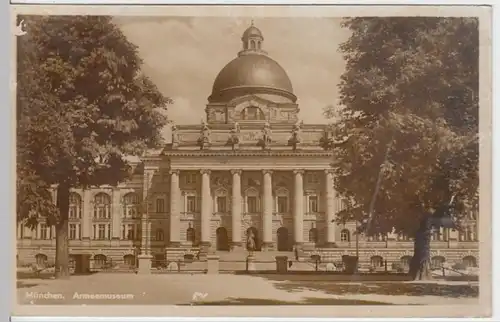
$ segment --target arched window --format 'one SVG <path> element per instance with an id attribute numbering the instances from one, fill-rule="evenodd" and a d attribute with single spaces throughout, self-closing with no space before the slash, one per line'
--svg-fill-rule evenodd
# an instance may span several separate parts
<path id="1" fill-rule="evenodd" d="M 37 254 L 35 257 L 36 263 L 37 265 L 42 266 L 46 265 L 48 260 L 47 256 L 44 254 Z"/>
<path id="2" fill-rule="evenodd" d="M 123 216 L 126 218 L 135 218 L 138 216 L 139 212 L 139 198 L 137 194 L 132 192 L 131 193 L 127 193 L 124 197 L 123 210 Z"/>
<path id="3" fill-rule="evenodd" d="M 350 234 L 349 230 L 345 229 L 344 228 L 341 232 L 341 241 L 344 242 L 349 242 L 350 240 Z"/>
<path id="4" fill-rule="evenodd" d="M 437 269 L 442 267 L 445 262 L 445 258 L 442 256 L 435 256 L 431 258 L 431 267 Z"/>
<path id="5" fill-rule="evenodd" d="M 189 227 L 186 232 L 186 240 L 189 242 L 193 242 L 194 244 L 195 240 L 195 232 L 194 228 L 190 227 Z"/>
<path id="6" fill-rule="evenodd" d="M 155 235 L 155 239 L 158 241 L 164 241 L 164 233 L 163 229 L 159 228 L 157 229 L 156 230 Z"/>
<path id="7" fill-rule="evenodd" d="M 309 231 L 309 242 L 316 243 L 318 243 L 318 232 L 317 228 L 311 228 Z"/>
<path id="8" fill-rule="evenodd" d="M 123 257 L 125 265 L 129 266 L 130 267 L 135 267 L 136 265 L 136 258 L 135 256 L 131 254 L 128 254 Z"/>
<path id="9" fill-rule="evenodd" d="M 371 266 L 375 268 L 379 267 L 383 267 L 384 266 L 384 262 L 382 257 L 380 256 L 373 256 L 370 258 Z"/>
<path id="10" fill-rule="evenodd" d="M 402 256 L 400 259 L 401 264 L 402 268 L 406 271 L 409 269 L 411 260 L 413 258 L 410 256 Z"/>
<path id="11" fill-rule="evenodd" d="M 253 40 L 251 40 L 251 49 L 255 49 L 256 47 L 255 41 Z"/>
<path id="12" fill-rule="evenodd" d="M 243 116 L 242 119 L 247 120 L 263 120 L 265 119 L 264 114 L 260 108 L 252 106 L 245 108 L 242 113 Z"/>
<path id="13" fill-rule="evenodd" d="M 465 266 L 470 267 L 477 267 L 477 261 L 475 257 L 470 255 L 463 258 L 462 261 L 463 262 Z"/>
<path id="14" fill-rule="evenodd" d="M 109 195 L 105 193 L 99 193 L 95 196 L 94 201 L 94 218 L 101 219 L 109 219 L 110 217 L 111 199 Z"/>
<path id="15" fill-rule="evenodd" d="M 105 255 L 99 254 L 98 254 L 94 256 L 94 268 L 103 268 L 106 264 L 107 259 Z"/>
<path id="16" fill-rule="evenodd" d="M 73 192 L 70 194 L 69 201 L 69 218 L 76 219 L 81 219 L 82 217 L 82 199 L 79 194 Z"/>

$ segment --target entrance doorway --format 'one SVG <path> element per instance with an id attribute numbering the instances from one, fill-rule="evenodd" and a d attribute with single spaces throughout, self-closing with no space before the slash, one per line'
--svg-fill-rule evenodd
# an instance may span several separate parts
<path id="1" fill-rule="evenodd" d="M 260 251 L 261 249 L 260 241 L 258 233 L 258 230 L 254 227 L 249 227 L 246 231 L 245 247 L 246 247 L 248 251 L 247 239 L 248 241 L 248 236 L 250 236 L 250 234 L 253 234 L 253 236 L 255 244 L 255 251 Z"/>
<path id="2" fill-rule="evenodd" d="M 288 235 L 288 231 L 287 228 L 283 227 L 280 227 L 277 231 L 277 245 L 278 251 L 289 251 Z"/>
<path id="3" fill-rule="evenodd" d="M 229 243 L 227 230 L 223 227 L 219 227 L 216 231 L 216 249 L 219 251 L 229 251 Z"/>

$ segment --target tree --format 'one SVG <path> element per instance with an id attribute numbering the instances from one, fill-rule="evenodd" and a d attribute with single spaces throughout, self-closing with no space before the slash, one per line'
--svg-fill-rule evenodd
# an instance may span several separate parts
<path id="1" fill-rule="evenodd" d="M 430 279 L 429 264 L 430 233 L 433 228 L 443 224 L 434 218 L 439 214 L 445 217 L 452 213 L 457 226 L 466 211 L 477 210 L 478 194 L 478 70 L 479 42 L 478 21 L 474 18 L 386 17 L 344 19 L 342 26 L 351 30 L 351 37 L 339 47 L 346 61 L 346 69 L 341 77 L 340 88 L 341 104 L 340 108 L 326 107 L 325 116 L 336 117 L 334 137 L 340 138 L 349 137 L 346 143 L 333 148 L 336 167 L 335 187 L 347 203 L 347 208 L 337 214 L 340 221 L 356 219 L 367 224 L 363 226 L 367 234 L 401 233 L 415 237 L 415 253 L 411 271 L 415 279 Z M 455 201 L 449 205 L 453 195 Z"/>
<path id="2" fill-rule="evenodd" d="M 151 81 L 140 72 L 141 62 L 136 46 L 129 42 L 109 16 L 26 16 L 17 18 L 27 23 L 27 34 L 18 38 L 17 103 L 17 218 L 32 226 L 37 224 L 41 217 L 45 217 L 48 223 L 56 226 L 56 278 L 69 276 L 68 230 L 69 195 L 71 188 L 78 187 L 86 188 L 103 184 L 115 184 L 128 178 L 131 170 L 126 160 L 127 155 L 140 155 L 147 149 L 159 146 L 162 142 L 160 131 L 167 121 L 163 112 L 170 100 L 162 95 Z M 50 187 L 56 185 L 56 208 L 52 204 Z"/>

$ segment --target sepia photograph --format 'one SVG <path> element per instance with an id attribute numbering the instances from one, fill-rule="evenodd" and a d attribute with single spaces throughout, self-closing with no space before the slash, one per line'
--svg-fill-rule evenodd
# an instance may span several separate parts
<path id="1" fill-rule="evenodd" d="M 403 7 L 396 10 L 365 6 L 357 8 L 321 7 L 168 6 L 144 8 L 52 8 L 17 6 L 12 10 L 15 147 L 12 153 L 15 159 L 15 259 L 16 313 L 39 316 L 41 311 L 64 306 L 64 315 L 89 314 L 108 308 L 114 315 L 146 305 L 139 315 L 148 315 L 151 306 L 175 306 L 197 315 L 231 315 L 247 306 L 244 316 L 258 316 L 274 306 L 273 315 L 302 316 L 331 315 L 332 305 L 340 316 L 486 316 L 491 314 L 491 127 L 490 10 L 486 7 L 463 7 L 459 10 Z"/>

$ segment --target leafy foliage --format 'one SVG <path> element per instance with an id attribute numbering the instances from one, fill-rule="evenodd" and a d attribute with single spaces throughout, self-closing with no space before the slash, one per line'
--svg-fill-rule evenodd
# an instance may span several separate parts
<path id="1" fill-rule="evenodd" d="M 18 20 L 24 19 L 27 24 L 27 34 L 18 38 L 17 103 L 17 163 L 18 171 L 17 188 L 18 192 L 17 209 L 18 220 L 29 218 L 28 225 L 34 225 L 37 221 L 37 215 L 47 217 L 49 222 L 56 223 L 56 233 L 66 239 L 69 191 L 73 187 L 86 187 L 104 184 L 115 184 L 126 179 L 132 173 L 126 157 L 132 155 L 140 155 L 147 149 L 156 147 L 162 143 L 160 131 L 167 121 L 164 111 L 170 102 L 140 70 L 142 62 L 138 54 L 137 47 L 128 41 L 119 28 L 114 25 L 111 16 L 19 16 Z M 57 210 L 46 201 L 53 201 L 49 190 L 51 185 L 57 185 Z"/>
<path id="2" fill-rule="evenodd" d="M 364 219 L 369 211 L 378 175 L 382 171 L 381 186 L 372 210 L 373 220 L 370 233 L 386 233 L 395 228 L 397 232 L 414 235 L 422 217 L 445 204 L 455 195 L 454 211 L 458 216 L 477 208 L 478 190 L 478 78 L 479 36 L 477 18 L 389 17 L 346 18 L 342 25 L 352 31 L 351 37 L 339 47 L 347 62 L 340 84 L 341 108 L 337 110 L 333 107 L 325 108 L 325 115 L 336 118 L 336 137 L 350 137 L 348 142 L 335 148 L 336 175 L 335 187 L 347 201 L 348 207 L 339 213 L 340 220 Z"/>

